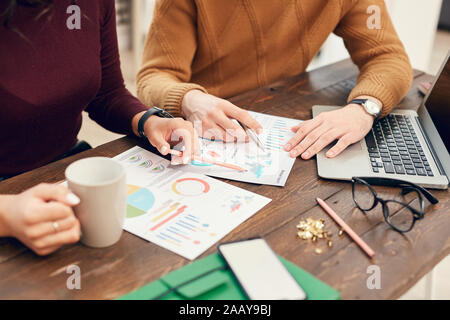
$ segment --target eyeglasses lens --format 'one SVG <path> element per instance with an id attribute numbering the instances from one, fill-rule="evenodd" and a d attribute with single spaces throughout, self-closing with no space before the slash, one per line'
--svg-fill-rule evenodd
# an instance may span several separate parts
<path id="1" fill-rule="evenodd" d="M 362 210 L 369 210 L 373 207 L 375 200 L 375 196 L 367 185 L 357 180 L 353 183 L 353 198 L 354 200 L 356 205 Z"/>
<path id="2" fill-rule="evenodd" d="M 386 202 L 385 206 L 386 205 L 388 209 L 389 215 L 387 222 L 397 229 L 403 232 L 407 232 L 411 229 L 414 222 L 414 216 L 410 209 L 403 203 L 398 202 L 391 200 Z"/>

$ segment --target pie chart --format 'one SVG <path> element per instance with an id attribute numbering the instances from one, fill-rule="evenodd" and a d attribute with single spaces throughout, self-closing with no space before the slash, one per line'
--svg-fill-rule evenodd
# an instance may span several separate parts
<path id="1" fill-rule="evenodd" d="M 134 218 L 142 215 L 152 208 L 155 202 L 155 198 L 152 192 L 146 188 L 142 188 L 137 186 L 131 185 L 126 186 L 128 190 L 127 203 L 127 211 L 126 218 Z"/>

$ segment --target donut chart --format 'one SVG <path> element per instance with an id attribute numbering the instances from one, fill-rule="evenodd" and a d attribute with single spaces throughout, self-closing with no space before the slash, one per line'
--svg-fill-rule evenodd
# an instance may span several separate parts
<path id="1" fill-rule="evenodd" d="M 131 163 L 135 163 L 141 160 L 142 160 L 142 156 L 139 154 L 132 156 L 131 157 L 127 159 L 127 162 Z"/>
<path id="2" fill-rule="evenodd" d="M 173 192 L 179 195 L 188 196 L 196 196 L 210 192 L 210 185 L 205 181 L 201 179 L 197 178 L 184 178 L 177 180 L 173 183 L 171 187 Z"/>
<path id="3" fill-rule="evenodd" d="M 148 168 L 152 166 L 153 164 L 154 163 L 150 160 L 145 160 L 144 162 L 140 163 L 139 167 L 144 168 Z"/>
<path id="4" fill-rule="evenodd" d="M 157 165 L 153 168 L 151 170 L 152 173 L 160 173 L 165 172 L 163 171 L 167 168 L 162 164 L 158 164 L 160 165 Z"/>

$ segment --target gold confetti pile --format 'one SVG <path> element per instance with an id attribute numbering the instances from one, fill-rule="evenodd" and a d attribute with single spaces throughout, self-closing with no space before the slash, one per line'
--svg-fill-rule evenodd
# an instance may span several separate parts
<path id="1" fill-rule="evenodd" d="M 330 248 L 332 246 L 332 242 L 331 238 L 332 234 L 324 229 L 325 227 L 325 220 L 321 219 L 316 220 L 309 217 L 305 220 L 301 220 L 297 226 L 298 230 L 297 235 L 300 238 L 304 240 L 310 240 L 315 243 L 318 239 L 322 239 L 327 240 L 327 244 Z M 318 248 L 315 250 L 316 254 L 321 254 L 322 250 Z"/>

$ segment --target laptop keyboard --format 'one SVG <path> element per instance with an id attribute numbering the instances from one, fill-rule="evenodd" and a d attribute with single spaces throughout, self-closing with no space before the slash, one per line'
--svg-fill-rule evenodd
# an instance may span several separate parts
<path id="1" fill-rule="evenodd" d="M 403 115 L 395 115 L 391 114 L 375 122 L 371 130 L 365 138 L 368 149 L 373 172 L 380 173 L 406 175 L 433 176 L 432 170 L 419 141 L 409 118 Z"/>

